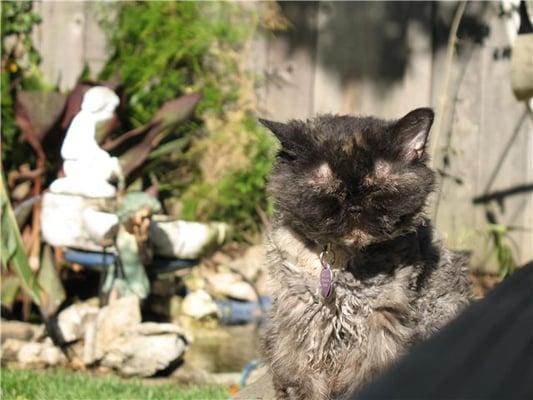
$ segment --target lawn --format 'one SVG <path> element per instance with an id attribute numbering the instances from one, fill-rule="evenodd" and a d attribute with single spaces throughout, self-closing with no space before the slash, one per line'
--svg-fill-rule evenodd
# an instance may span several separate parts
<path id="1" fill-rule="evenodd" d="M 168 383 L 162 384 L 145 384 L 137 380 L 125 380 L 115 377 L 96 377 L 84 372 L 75 372 L 59 370 L 38 371 L 24 370 L 18 370 L 2 368 L 1 373 L 1 388 L 0 399 L 5 400 L 93 400 L 110 400 L 114 399 L 133 400 L 137 399 L 148 400 L 163 400 L 170 399 L 174 400 L 205 399 L 227 399 L 230 395 L 220 386 L 186 386 Z"/>

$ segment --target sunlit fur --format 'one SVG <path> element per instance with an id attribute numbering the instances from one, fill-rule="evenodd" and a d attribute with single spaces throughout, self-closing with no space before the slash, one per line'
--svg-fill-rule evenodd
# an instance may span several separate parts
<path id="1" fill-rule="evenodd" d="M 468 302 L 469 288 L 465 273 L 466 261 L 448 250 L 435 238 L 431 224 L 423 214 L 426 201 L 433 188 L 434 174 L 428 165 L 424 148 L 434 115 L 430 109 L 417 109 L 398 121 L 386 121 L 374 118 L 324 115 L 305 122 L 293 120 L 286 124 L 262 121 L 280 140 L 281 146 L 268 184 L 275 208 L 273 229 L 267 242 L 270 283 L 274 301 L 269 323 L 263 338 L 263 354 L 270 367 L 278 399 L 314 399 L 341 398 L 359 388 L 400 355 L 412 343 L 433 333 L 451 318 Z M 320 252 L 326 244 L 331 244 L 334 255 L 334 290 L 330 298 L 322 298 L 319 288 Z"/>

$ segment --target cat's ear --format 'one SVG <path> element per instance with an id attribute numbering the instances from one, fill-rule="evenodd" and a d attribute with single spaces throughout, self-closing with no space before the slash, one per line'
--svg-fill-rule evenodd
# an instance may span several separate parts
<path id="1" fill-rule="evenodd" d="M 396 122 L 395 129 L 396 140 L 401 149 L 401 153 L 407 160 L 412 161 L 422 158 L 425 152 L 429 133 L 431 127 L 434 119 L 434 113 L 432 109 L 428 108 L 419 108 L 412 111 Z"/>
<path id="2" fill-rule="evenodd" d="M 278 139 L 282 144 L 284 144 L 290 141 L 290 136 L 292 135 L 292 131 L 291 127 L 287 124 L 264 119 L 259 119 L 260 123 L 271 131 Z"/>

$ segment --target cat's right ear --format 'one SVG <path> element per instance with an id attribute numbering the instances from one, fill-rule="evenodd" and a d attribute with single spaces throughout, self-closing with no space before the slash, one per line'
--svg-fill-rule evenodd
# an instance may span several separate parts
<path id="1" fill-rule="evenodd" d="M 286 144 L 290 142 L 290 137 L 292 133 L 292 129 L 290 128 L 288 124 L 273 121 L 264 119 L 259 119 L 260 123 L 271 131 L 278 139 L 282 144 Z"/>
<path id="2" fill-rule="evenodd" d="M 429 108 L 419 108 L 412 111 L 396 122 L 395 128 L 396 132 L 396 139 L 403 155 L 405 159 L 413 161 L 411 160 L 421 159 L 425 153 L 429 132 L 433 122 L 434 116 L 433 110 Z"/>

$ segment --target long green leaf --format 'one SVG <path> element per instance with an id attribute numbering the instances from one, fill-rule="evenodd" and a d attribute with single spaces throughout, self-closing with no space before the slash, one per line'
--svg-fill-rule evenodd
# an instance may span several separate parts
<path id="1" fill-rule="evenodd" d="M 156 122 L 141 141 L 129 149 L 119 157 L 123 172 L 126 177 L 145 162 L 152 150 L 171 132 L 170 128 L 190 117 L 201 98 L 200 94 L 194 93 L 182 96 L 174 100 L 164 103 L 160 109 L 155 115 L 152 122 Z"/>
<path id="2" fill-rule="evenodd" d="M 37 282 L 36 277 L 29 264 L 27 256 L 24 249 L 21 237 L 15 217 L 7 195 L 3 173 L 0 182 L 0 201 L 1 243 L 1 259 L 3 264 L 14 269 L 19 278 L 23 288 L 28 292 L 34 302 L 40 306 L 40 289 Z"/>
<path id="3" fill-rule="evenodd" d="M 52 250 L 49 245 L 45 245 L 42 252 L 41 265 L 38 275 L 38 282 L 41 289 L 41 310 L 44 315 L 54 315 L 62 303 L 66 298 L 66 294 L 59 276 L 56 270 Z"/>
<path id="4" fill-rule="evenodd" d="M 7 309 L 11 310 L 20 286 L 20 281 L 18 277 L 14 275 L 4 277 L 2 278 L 1 289 L 0 297 L 2 306 L 6 307 Z"/>

